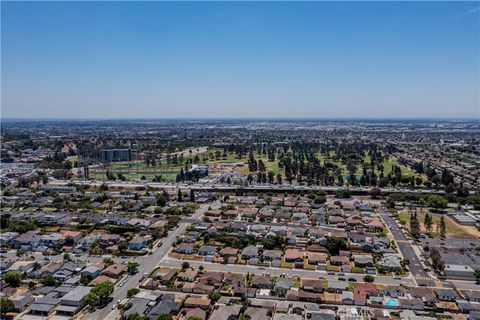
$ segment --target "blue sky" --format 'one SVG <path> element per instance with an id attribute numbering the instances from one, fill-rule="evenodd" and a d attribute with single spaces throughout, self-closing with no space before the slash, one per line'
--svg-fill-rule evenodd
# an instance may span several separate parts
<path id="1" fill-rule="evenodd" d="M 41 118 L 96 118 L 247 117 L 382 118 L 455 117 L 480 118 L 480 2 L 214 2 L 2 2 L 1 99 L 3 117 Z"/>

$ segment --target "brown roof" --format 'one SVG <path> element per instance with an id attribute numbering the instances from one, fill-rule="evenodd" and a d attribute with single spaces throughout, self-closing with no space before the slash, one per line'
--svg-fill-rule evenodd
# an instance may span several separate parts
<path id="1" fill-rule="evenodd" d="M 198 318 L 203 320 L 206 319 L 206 312 L 200 308 L 193 308 L 195 309 L 190 309 L 185 315 L 185 319 L 194 318 Z"/>
<path id="2" fill-rule="evenodd" d="M 102 274 L 110 274 L 117 275 L 117 276 L 123 273 L 127 269 L 126 265 L 120 264 L 112 264 L 104 270 L 103 269 Z"/>
<path id="3" fill-rule="evenodd" d="M 210 299 L 206 298 L 190 297 L 188 297 L 185 301 L 185 305 L 188 306 L 206 306 L 210 305 Z"/>
<path id="4" fill-rule="evenodd" d="M 322 260 L 326 260 L 328 256 L 326 253 L 318 252 L 314 252 L 311 251 L 307 252 L 308 259 L 314 261 Z"/>
<path id="5" fill-rule="evenodd" d="M 229 247 L 227 247 L 220 250 L 219 254 L 223 256 L 225 255 L 229 256 L 233 256 L 238 254 L 238 249 L 233 248 Z"/>
<path id="6" fill-rule="evenodd" d="M 304 288 L 308 287 L 317 288 L 323 288 L 323 285 L 324 281 L 319 279 L 302 279 L 302 287 Z"/>
<path id="7" fill-rule="evenodd" d="M 202 276 L 201 276 L 199 281 L 204 282 L 211 284 L 221 283 L 223 280 L 224 276 L 223 272 L 206 271 Z"/>
<path id="8" fill-rule="evenodd" d="M 330 259 L 331 262 L 336 262 L 344 264 L 348 264 L 350 261 L 349 257 L 343 256 L 331 256 Z"/>
<path id="9" fill-rule="evenodd" d="M 296 249 L 287 249 L 285 252 L 285 258 L 289 260 L 303 259 L 303 253 Z"/>
<path id="10" fill-rule="evenodd" d="M 88 283 L 88 286 L 94 286 L 101 283 L 105 283 L 107 282 L 114 283 L 115 281 L 115 279 L 113 279 L 105 275 L 99 275 Z"/>

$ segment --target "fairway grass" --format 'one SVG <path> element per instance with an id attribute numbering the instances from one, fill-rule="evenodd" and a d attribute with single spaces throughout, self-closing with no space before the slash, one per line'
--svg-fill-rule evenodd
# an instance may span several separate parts
<path id="1" fill-rule="evenodd" d="M 144 162 L 134 162 L 128 163 L 124 162 L 118 163 L 112 163 L 105 166 L 105 169 L 97 170 L 93 170 L 90 174 L 91 178 L 101 180 L 106 180 L 106 171 L 109 170 L 115 174 L 121 173 L 125 176 L 127 180 L 134 180 L 139 179 L 143 175 L 150 181 L 157 175 L 162 175 L 163 181 L 175 181 L 176 176 L 185 165 L 187 159 L 194 159 L 194 156 L 184 157 L 183 163 L 171 164 L 167 164 L 166 160 L 158 161 L 155 166 L 149 166 L 148 168 Z M 249 172 L 247 164 L 248 160 L 248 154 L 243 155 L 240 159 L 235 153 L 227 153 L 226 158 L 210 159 L 210 155 L 214 155 L 218 150 L 223 154 L 223 149 L 212 149 L 198 154 L 200 159 L 197 165 L 203 165 L 225 163 L 244 163 L 245 165 L 238 170 L 244 175 L 248 175 Z M 266 155 L 260 155 L 255 151 L 254 156 L 257 161 L 261 159 L 264 163 L 266 167 L 266 172 L 273 172 L 275 177 L 279 174 L 284 175 L 284 170 L 279 167 L 278 160 L 273 161 L 269 161 Z M 383 161 L 384 173 L 385 175 L 389 173 L 394 165 L 399 166 L 403 175 L 410 176 L 419 176 L 406 166 L 402 165 L 392 157 Z M 333 159 L 335 152 L 331 151 L 327 156 L 321 153 L 317 153 L 318 158 L 322 164 L 326 161 L 336 164 L 340 168 L 342 176 L 349 176 L 347 165 L 339 161 Z M 356 177 L 359 178 L 362 173 L 362 163 L 356 164 Z M 369 164 L 371 160 L 371 156 L 365 155 L 363 161 L 364 163 Z M 208 159 L 204 161 L 206 154 Z"/>

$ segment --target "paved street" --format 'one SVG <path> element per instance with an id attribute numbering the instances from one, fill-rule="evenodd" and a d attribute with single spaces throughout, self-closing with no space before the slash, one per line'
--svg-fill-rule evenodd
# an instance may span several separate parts
<path id="1" fill-rule="evenodd" d="M 326 271 L 320 270 L 315 271 L 311 270 L 277 268 L 270 267 L 266 268 L 264 267 L 247 265 L 225 264 L 220 264 L 207 262 L 189 261 L 190 266 L 197 267 L 201 265 L 205 267 L 207 270 L 216 271 L 240 273 L 252 273 L 257 274 L 268 273 L 273 276 L 278 276 L 285 273 L 291 276 L 295 275 L 301 278 L 314 278 L 323 277 L 329 280 L 337 280 L 338 276 L 334 275 L 328 275 Z M 414 285 L 413 279 L 405 278 L 397 280 L 390 276 L 389 277 L 381 276 L 375 276 L 375 283 Z M 159 266 L 179 268 L 185 260 L 180 260 L 169 258 L 167 257 L 160 262 Z M 344 278 L 354 278 L 359 282 L 363 282 L 363 275 L 346 273 Z"/>
<path id="2" fill-rule="evenodd" d="M 418 285 L 423 286 L 436 286 L 435 282 L 427 273 L 424 269 L 421 262 L 419 258 L 415 252 L 412 245 L 395 220 L 382 210 L 378 211 L 387 225 L 396 241 L 401 252 L 403 256 L 409 260 L 410 262 L 409 268 L 415 279 Z"/>

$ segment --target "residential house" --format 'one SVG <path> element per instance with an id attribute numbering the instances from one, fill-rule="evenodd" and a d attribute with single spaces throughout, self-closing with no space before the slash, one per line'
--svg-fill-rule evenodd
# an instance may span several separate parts
<path id="1" fill-rule="evenodd" d="M 373 258 L 371 255 L 353 255 L 353 260 L 356 267 L 364 268 L 369 267 L 374 267 L 374 263 Z"/>
<path id="2" fill-rule="evenodd" d="M 175 252 L 183 254 L 193 254 L 194 252 L 194 245 L 191 243 L 179 243 L 175 248 Z"/>
<path id="3" fill-rule="evenodd" d="M 308 263 L 312 265 L 325 264 L 326 264 L 328 256 L 326 253 L 316 252 L 308 251 L 307 253 L 308 259 Z"/>
<path id="4" fill-rule="evenodd" d="M 384 254 L 382 258 L 379 263 L 380 266 L 387 270 L 392 272 L 396 272 L 401 271 L 402 267 L 400 258 L 401 259 L 398 255 L 394 254 Z"/>
<path id="5" fill-rule="evenodd" d="M 339 266 L 343 265 L 347 265 L 350 264 L 350 260 L 349 257 L 343 256 L 331 256 L 330 259 L 330 264 Z"/>
<path id="6" fill-rule="evenodd" d="M 303 262 L 304 258 L 304 256 L 303 252 L 302 252 L 297 249 L 287 249 L 286 248 L 284 257 L 286 262 Z"/>
<path id="7" fill-rule="evenodd" d="M 294 286 L 294 282 L 292 279 L 288 278 L 277 278 L 275 282 L 274 288 L 275 292 L 281 294 L 285 294 L 288 290 Z"/>
<path id="8" fill-rule="evenodd" d="M 102 271 L 101 274 L 111 278 L 118 279 L 120 278 L 127 269 L 127 266 L 123 264 L 113 264 L 109 266 Z"/>
<path id="9" fill-rule="evenodd" d="M 142 250 L 148 248 L 148 245 L 152 238 L 151 236 L 135 236 L 133 239 L 128 242 L 128 245 L 129 249 L 137 251 Z"/>
<path id="10" fill-rule="evenodd" d="M 269 288 L 271 287 L 271 283 L 272 279 L 268 276 L 258 275 L 254 275 L 251 281 L 251 287 L 256 288 L 265 288 L 263 289 Z"/>
<path id="11" fill-rule="evenodd" d="M 259 252 L 258 247 L 254 246 L 246 246 L 242 251 L 242 257 L 247 260 L 253 258 L 258 258 L 259 256 Z"/>
<path id="12" fill-rule="evenodd" d="M 322 293 L 324 290 L 324 281 L 320 279 L 302 279 L 302 284 L 301 288 L 306 291 L 314 292 L 318 293 Z"/>
<path id="13" fill-rule="evenodd" d="M 437 288 L 439 289 L 435 289 L 435 293 L 438 299 L 438 300 L 443 301 L 452 301 L 452 302 L 457 300 L 461 298 L 457 295 L 457 294 L 453 289 L 443 288 Z"/>
<path id="14" fill-rule="evenodd" d="M 73 316 L 84 307 L 86 303 L 85 298 L 87 294 L 91 291 L 91 287 L 82 286 L 78 286 L 71 290 L 61 298 L 59 306 L 55 310 L 57 314 L 68 316 Z"/>
<path id="15" fill-rule="evenodd" d="M 240 313 L 242 306 L 240 305 L 221 305 L 217 307 L 219 308 L 214 309 L 212 313 L 209 318 L 209 320 L 224 320 L 237 319 L 237 318 Z"/>
<path id="16" fill-rule="evenodd" d="M 215 246 L 204 245 L 200 247 L 198 251 L 198 254 L 204 256 L 210 255 L 214 255 L 216 253 L 217 247 Z"/>
<path id="17" fill-rule="evenodd" d="M 353 305 L 354 303 L 354 293 L 350 291 L 343 291 L 341 295 L 342 304 L 347 305 Z"/>
<path id="18" fill-rule="evenodd" d="M 194 282 L 195 279 L 197 275 L 197 271 L 193 270 L 186 270 L 179 273 L 178 272 L 177 278 L 178 280 L 183 281 L 190 282 Z"/>
<path id="19" fill-rule="evenodd" d="M 202 309 L 197 307 L 198 308 L 193 308 L 188 310 L 185 314 L 185 319 L 196 319 L 205 320 L 207 316 L 206 312 Z"/>
<path id="20" fill-rule="evenodd" d="M 267 320 L 271 318 L 268 315 L 269 311 L 267 308 L 255 307 L 249 307 L 245 310 L 244 315 L 249 317 L 249 319 L 254 320 Z"/>
<path id="21" fill-rule="evenodd" d="M 209 298 L 202 298 L 196 297 L 190 296 L 192 297 L 189 297 L 185 300 L 184 305 L 187 308 L 194 308 L 198 307 L 203 309 L 207 308 L 210 304 L 211 303 Z"/>
<path id="22" fill-rule="evenodd" d="M 342 281 L 338 281 L 332 280 L 333 281 L 328 281 L 328 284 L 327 291 L 331 293 L 340 293 L 346 290 L 348 290 L 349 286 L 347 282 Z"/>

